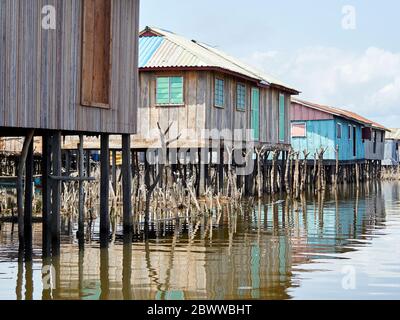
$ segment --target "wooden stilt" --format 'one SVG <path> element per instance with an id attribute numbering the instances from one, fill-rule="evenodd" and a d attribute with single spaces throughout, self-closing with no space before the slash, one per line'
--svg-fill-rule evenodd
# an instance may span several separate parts
<path id="1" fill-rule="evenodd" d="M 221 148 L 219 150 L 219 157 L 218 166 L 218 187 L 220 192 L 223 192 L 224 188 L 224 148 L 222 145 Z"/>
<path id="2" fill-rule="evenodd" d="M 112 179 L 111 177 L 112 185 L 115 193 L 117 189 L 117 172 L 116 155 L 116 150 L 112 150 L 112 169 L 111 173 Z"/>
<path id="3" fill-rule="evenodd" d="M 91 176 L 91 150 L 86 150 L 86 176 L 89 177 Z"/>
<path id="4" fill-rule="evenodd" d="M 109 134 L 102 134 L 101 137 L 100 172 L 101 170 L 100 185 L 100 237 L 101 247 L 106 247 L 108 246 L 110 231 L 109 203 L 109 181 L 110 169 L 109 160 L 110 156 L 109 145 Z"/>
<path id="5" fill-rule="evenodd" d="M 80 247 L 83 247 L 84 243 L 84 201 L 85 203 L 84 194 L 83 182 L 82 179 L 79 183 L 78 216 L 78 236 Z M 79 135 L 78 157 L 78 169 L 79 177 L 82 178 L 84 177 L 84 154 L 83 145 L 84 141 L 83 139 L 83 135 Z"/>
<path id="6" fill-rule="evenodd" d="M 25 240 L 32 239 L 32 211 L 33 189 L 33 146 L 33 138 L 29 144 L 27 156 L 26 161 L 25 187 L 25 193 L 24 216 L 24 232 Z"/>
<path id="7" fill-rule="evenodd" d="M 125 235 L 126 234 L 133 232 L 132 209 L 131 191 L 132 187 L 132 177 L 131 154 L 131 146 L 130 135 L 122 135 L 122 179 L 123 203 L 123 226 Z"/>
<path id="8" fill-rule="evenodd" d="M 51 180 L 52 192 L 52 209 L 51 230 L 51 234 L 53 245 L 53 254 L 57 255 L 59 247 L 61 226 L 60 214 L 61 204 L 61 197 L 60 199 L 61 191 L 61 180 Z M 52 171 L 53 176 L 60 177 L 61 175 L 61 132 L 59 131 L 53 135 L 52 152 L 53 156 L 52 159 L 53 173 Z"/>
<path id="9" fill-rule="evenodd" d="M 42 252 L 43 258 L 49 258 L 51 254 L 50 230 L 51 218 L 51 182 L 49 179 L 51 172 L 51 143 L 52 137 L 47 133 L 42 136 L 43 141 L 42 144 L 42 220 L 43 218 L 42 225 L 43 229 L 42 234 L 43 249 Z"/>
<path id="10" fill-rule="evenodd" d="M 18 218 L 18 233 L 19 237 L 20 245 L 23 245 L 24 237 L 25 233 L 24 228 L 24 195 L 23 188 L 24 190 L 23 181 L 24 173 L 25 173 L 27 154 L 28 156 L 30 146 L 33 139 L 34 131 L 35 130 L 31 130 L 27 135 L 24 140 L 23 148 L 21 154 L 18 165 L 17 184 L 17 196 Z"/>
<path id="11" fill-rule="evenodd" d="M 206 150 L 208 149 L 200 148 L 198 152 L 199 160 L 199 170 L 200 174 L 199 181 L 199 195 L 202 196 L 205 194 L 206 188 L 206 172 L 205 168 L 206 158 Z"/>

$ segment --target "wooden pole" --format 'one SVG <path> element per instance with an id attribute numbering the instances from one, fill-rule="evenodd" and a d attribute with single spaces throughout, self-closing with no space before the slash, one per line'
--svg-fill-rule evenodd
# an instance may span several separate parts
<path id="1" fill-rule="evenodd" d="M 112 150 L 112 173 L 111 171 L 112 179 L 112 184 L 114 191 L 115 193 L 117 189 L 117 172 L 116 155 L 116 150 Z"/>
<path id="2" fill-rule="evenodd" d="M 132 201 L 131 197 L 132 181 L 132 176 L 131 153 L 131 144 L 130 135 L 126 134 L 122 136 L 122 180 L 123 202 L 123 225 L 124 233 L 127 234 L 131 233 L 133 231 L 132 210 Z"/>
<path id="3" fill-rule="evenodd" d="M 32 235 L 32 211 L 33 189 L 33 163 L 34 157 L 33 153 L 34 143 L 33 138 L 32 138 L 29 145 L 28 150 L 26 161 L 25 189 L 25 194 L 24 217 L 24 230 L 25 240 L 31 239 Z"/>
<path id="4" fill-rule="evenodd" d="M 24 230 L 24 206 L 23 183 L 23 179 L 25 171 L 26 161 L 30 146 L 33 139 L 34 134 L 34 130 L 31 130 L 26 136 L 24 140 L 23 148 L 21 154 L 18 165 L 17 184 L 17 196 L 18 218 L 18 231 L 20 244 L 22 246 L 25 233 Z"/>
<path id="5" fill-rule="evenodd" d="M 84 201 L 85 203 L 84 194 L 83 182 L 81 179 L 79 182 L 79 187 L 78 214 L 78 237 L 80 245 L 80 247 L 82 247 L 84 243 Z M 84 156 L 83 143 L 84 145 L 83 135 L 79 135 L 78 158 L 78 169 L 79 177 L 82 178 L 84 177 Z"/>
<path id="6" fill-rule="evenodd" d="M 49 179 L 51 172 L 51 137 L 49 133 L 45 133 L 42 138 L 43 139 L 42 146 L 42 220 L 43 218 L 42 225 L 43 229 L 42 232 L 43 250 L 42 252 L 43 258 L 48 258 L 51 254 L 50 230 L 51 218 L 51 182 Z"/>
<path id="7" fill-rule="evenodd" d="M 222 192 L 223 192 L 224 188 L 224 149 L 223 142 L 219 150 L 219 154 L 218 173 L 218 183 L 219 191 Z"/>
<path id="8" fill-rule="evenodd" d="M 109 160 L 110 156 L 109 143 L 109 134 L 102 134 L 101 137 L 100 172 L 101 170 L 100 177 L 100 237 L 101 247 L 103 248 L 108 246 L 110 231 L 109 203 L 109 183 L 110 169 Z"/>
<path id="9" fill-rule="evenodd" d="M 53 247 L 53 254 L 57 255 L 59 247 L 61 226 L 60 214 L 61 204 L 60 196 L 61 194 L 61 180 L 54 180 L 51 182 L 52 190 L 52 215 L 51 228 Z M 52 161 L 53 169 L 53 176 L 61 176 L 61 132 L 57 131 L 53 137 L 52 151 L 53 157 Z"/>

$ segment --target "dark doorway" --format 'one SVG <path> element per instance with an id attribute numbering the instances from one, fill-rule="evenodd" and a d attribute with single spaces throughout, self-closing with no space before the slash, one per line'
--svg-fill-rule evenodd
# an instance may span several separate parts
<path id="1" fill-rule="evenodd" d="M 353 126 L 353 156 L 356 157 L 357 155 L 357 131 L 355 126 Z"/>

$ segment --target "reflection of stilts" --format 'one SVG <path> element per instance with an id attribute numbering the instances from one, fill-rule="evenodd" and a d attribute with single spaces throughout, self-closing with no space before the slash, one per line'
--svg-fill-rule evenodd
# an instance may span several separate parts
<path id="1" fill-rule="evenodd" d="M 131 300 L 132 298 L 131 282 L 132 266 L 132 233 L 128 233 L 124 235 L 123 259 L 123 269 L 122 280 L 123 284 L 122 291 L 124 300 Z"/>
<path id="2" fill-rule="evenodd" d="M 109 291 L 110 287 L 109 278 L 109 253 L 108 248 L 101 248 L 100 251 L 100 287 L 101 289 L 100 300 L 108 300 L 109 298 Z"/>

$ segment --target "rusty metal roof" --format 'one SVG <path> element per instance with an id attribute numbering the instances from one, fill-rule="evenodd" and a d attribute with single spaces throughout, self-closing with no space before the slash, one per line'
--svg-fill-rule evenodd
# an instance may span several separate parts
<path id="1" fill-rule="evenodd" d="M 386 131 L 390 130 L 380 124 L 370 120 L 351 111 L 339 108 L 323 105 L 318 104 L 299 99 L 292 98 L 292 102 L 300 104 L 304 106 L 318 110 L 324 112 L 340 117 L 357 122 L 364 125 L 373 127 L 373 128 Z"/>
<path id="2" fill-rule="evenodd" d="M 171 32 L 156 28 L 147 27 L 142 33 L 150 33 L 150 36 L 141 36 L 139 40 L 139 67 L 141 70 L 163 68 L 215 68 L 230 72 L 253 80 L 257 82 L 261 85 L 270 85 L 282 87 L 298 95 L 299 91 L 277 79 L 253 68 L 236 59 L 208 45 L 192 40 L 187 39 Z"/>

